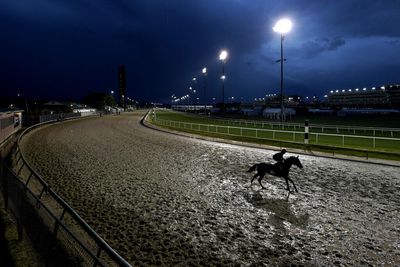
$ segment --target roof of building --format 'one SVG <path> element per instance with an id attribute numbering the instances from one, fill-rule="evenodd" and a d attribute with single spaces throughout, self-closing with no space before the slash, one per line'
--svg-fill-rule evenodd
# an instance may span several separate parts
<path id="1" fill-rule="evenodd" d="M 56 101 L 50 101 L 45 103 L 44 102 L 43 106 L 64 106 L 66 105 Z"/>

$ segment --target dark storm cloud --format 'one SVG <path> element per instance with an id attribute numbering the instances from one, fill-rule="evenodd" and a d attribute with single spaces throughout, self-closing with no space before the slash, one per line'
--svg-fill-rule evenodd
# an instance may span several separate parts
<path id="1" fill-rule="evenodd" d="M 383 42 L 388 45 L 392 45 L 390 46 L 394 45 L 392 46 L 400 45 L 400 39 L 395 39 L 397 40 L 391 40 Z"/>
<path id="2" fill-rule="evenodd" d="M 345 44 L 345 40 L 340 37 L 336 37 L 331 39 L 327 38 L 319 38 L 312 40 L 308 41 L 302 45 L 302 50 L 304 58 L 305 57 L 314 57 L 321 53 L 325 51 L 334 51 Z"/>
<path id="3" fill-rule="evenodd" d="M 226 67 L 228 79 L 226 83 L 229 94 L 238 95 L 258 96 L 279 86 L 279 67 L 276 61 L 279 56 L 279 37 L 272 30 L 273 23 L 282 16 L 292 17 L 295 27 L 285 40 L 285 55 L 288 59 L 285 69 L 287 91 L 322 91 L 331 85 L 325 84 L 331 74 L 340 75 L 345 72 L 349 80 L 341 79 L 342 84 L 356 82 L 350 77 L 357 77 L 362 84 L 362 77 L 373 77 L 372 69 L 362 66 L 368 64 L 379 64 L 381 69 L 392 68 L 400 64 L 395 52 L 400 35 L 399 17 L 400 1 L 393 0 L 381 1 L 312 1 L 220 0 L 216 1 L 150 0 L 146 1 L 114 0 L 62 0 L 24 0 L 14 1 L 2 0 L 0 4 L 0 28 L 4 42 L 0 43 L 0 55 L 4 63 L 0 68 L 2 91 L 23 88 L 33 94 L 40 92 L 44 95 L 61 96 L 77 95 L 82 96 L 90 90 L 115 90 L 117 86 L 116 72 L 119 64 L 126 65 L 128 80 L 128 92 L 131 97 L 164 100 L 172 94 L 186 94 L 192 77 L 199 76 L 202 67 L 207 66 L 210 71 L 208 78 L 209 95 L 218 97 L 220 85 L 219 77 L 221 65 L 217 58 L 221 48 L 229 49 L 229 57 Z M 351 65 L 355 52 L 364 55 L 356 56 L 359 64 L 356 69 L 346 69 L 342 66 Z M 374 80 L 391 81 L 396 78 L 380 72 Z M 380 58 L 391 58 L 391 66 L 374 56 L 380 50 Z"/>

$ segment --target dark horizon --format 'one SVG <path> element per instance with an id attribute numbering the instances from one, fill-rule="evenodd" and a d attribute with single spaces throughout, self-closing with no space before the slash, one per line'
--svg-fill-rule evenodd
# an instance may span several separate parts
<path id="1" fill-rule="evenodd" d="M 67 99 L 81 99 L 90 92 L 109 92 L 118 90 L 118 67 L 123 64 L 126 69 L 126 84 L 127 96 L 134 99 L 169 103 L 173 94 L 179 96 L 189 93 L 188 86 L 195 86 L 200 94 L 196 97 L 203 98 L 203 80 L 200 69 L 207 66 L 207 103 L 215 96 L 217 102 L 221 102 L 221 64 L 217 58 L 221 49 L 228 49 L 229 55 L 226 63 L 225 102 L 230 96 L 246 101 L 273 93 L 279 94 L 280 68 L 276 61 L 280 56 L 280 36 L 271 29 L 280 17 L 289 17 L 293 22 L 293 29 L 286 37 L 284 43 L 285 59 L 285 95 L 322 96 L 331 90 L 375 86 L 399 83 L 400 51 L 400 1 L 392 0 L 383 2 L 354 0 L 325 3 L 318 1 L 290 1 L 285 3 L 276 1 L 207 1 L 185 2 L 152 0 L 143 2 L 109 1 L 98 1 L 94 4 L 80 1 L 27 0 L 22 2 L 0 2 L 0 29 L 4 40 L 0 45 L 2 61 L 0 68 L 1 81 L 0 85 L 1 95 L 14 95 L 18 93 L 28 98 Z M 198 84 L 191 83 L 193 76 L 198 78 Z"/>

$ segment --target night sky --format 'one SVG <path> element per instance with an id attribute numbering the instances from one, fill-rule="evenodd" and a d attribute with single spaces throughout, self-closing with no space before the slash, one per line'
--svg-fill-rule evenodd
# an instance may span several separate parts
<path id="1" fill-rule="evenodd" d="M 320 97 L 331 90 L 375 86 L 400 82 L 400 0 L 341 0 L 335 1 L 307 0 L 285 1 L 251 0 L 69 0 L 0 0 L 0 85 L 1 95 L 21 94 L 29 98 L 42 97 L 57 99 L 64 98 L 79 99 L 91 92 L 109 92 L 118 88 L 117 72 L 120 64 L 125 65 L 127 76 L 127 95 L 133 99 L 166 102 L 170 102 L 172 93 L 179 96 L 187 93 L 193 77 L 198 77 L 197 89 L 202 90 L 201 70 L 205 65 L 209 70 L 207 89 L 208 99 L 215 98 L 221 101 L 221 64 L 217 58 L 221 49 L 228 49 L 229 55 L 226 65 L 225 97 L 247 100 L 273 93 L 279 93 L 280 79 L 280 66 L 276 61 L 280 56 L 280 36 L 271 29 L 279 18 L 286 17 L 293 21 L 293 28 L 284 40 L 285 64 L 285 93 L 307 96 L 316 95 Z"/>

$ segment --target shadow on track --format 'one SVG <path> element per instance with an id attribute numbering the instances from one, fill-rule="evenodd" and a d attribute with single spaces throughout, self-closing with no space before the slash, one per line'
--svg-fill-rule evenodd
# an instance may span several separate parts
<path id="1" fill-rule="evenodd" d="M 273 213 L 270 219 L 273 224 L 278 228 L 282 228 L 283 221 L 286 221 L 297 226 L 302 227 L 307 226 L 309 218 L 309 214 L 307 213 L 302 214 L 296 216 L 291 209 L 291 204 L 288 200 L 290 195 L 290 191 L 285 199 L 263 198 L 259 191 L 253 191 L 253 194 L 246 195 L 246 200 L 254 206 L 265 210 Z"/>

